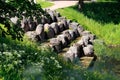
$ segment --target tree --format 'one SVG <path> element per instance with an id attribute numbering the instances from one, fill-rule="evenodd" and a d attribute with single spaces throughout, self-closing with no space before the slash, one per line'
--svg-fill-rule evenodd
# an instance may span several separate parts
<path id="1" fill-rule="evenodd" d="M 6 37 L 6 35 L 8 35 L 12 36 L 13 39 L 19 39 L 19 41 L 21 37 L 22 39 L 23 31 L 21 30 L 22 29 L 17 26 L 19 25 L 13 24 L 11 23 L 10 18 L 13 17 L 17 16 L 19 18 L 23 16 L 21 15 L 25 10 L 26 14 L 30 15 L 34 13 L 32 12 L 40 11 L 38 12 L 44 13 L 43 9 L 40 7 L 38 8 L 36 4 L 35 5 L 34 0 L 0 0 L 0 24 L 3 24 L 1 25 L 0 26 L 0 30 L 2 33 L 0 35 L 2 34 L 2 37 Z M 7 31 L 4 30 L 6 29 Z"/>
<path id="2" fill-rule="evenodd" d="M 78 9 L 81 10 L 82 10 L 83 6 L 84 6 L 84 2 L 83 1 L 85 0 L 79 0 L 78 5 Z"/>

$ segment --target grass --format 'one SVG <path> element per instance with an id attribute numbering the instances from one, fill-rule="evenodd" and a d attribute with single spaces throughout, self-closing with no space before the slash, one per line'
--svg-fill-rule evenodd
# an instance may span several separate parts
<path id="1" fill-rule="evenodd" d="M 97 2 L 109 2 L 107 1 L 112 2 L 118 1 L 119 3 L 120 1 L 120 0 L 97 0 Z"/>
<path id="2" fill-rule="evenodd" d="M 40 4 L 42 8 L 50 7 L 50 6 L 54 5 L 54 4 L 48 1 L 44 0 L 37 0 L 37 4 Z"/>
<path id="3" fill-rule="evenodd" d="M 96 2 L 98 3 L 85 3 L 83 10 L 81 11 L 82 12 L 78 11 L 77 6 L 70 7 L 62 9 L 58 9 L 59 12 L 64 16 L 65 16 L 70 19 L 75 20 L 80 23 L 83 27 L 95 34 L 101 39 L 103 39 L 107 45 L 116 45 L 120 44 L 120 34 L 119 36 L 120 28 L 120 15 L 119 17 L 120 13 L 120 7 L 119 9 L 120 4 L 115 2 L 104 2 L 106 3 L 100 2 Z"/>

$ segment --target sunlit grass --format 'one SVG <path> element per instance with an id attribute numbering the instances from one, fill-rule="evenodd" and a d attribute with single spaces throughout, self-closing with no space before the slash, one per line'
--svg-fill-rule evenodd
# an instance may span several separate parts
<path id="1" fill-rule="evenodd" d="M 37 4 L 40 4 L 42 8 L 50 7 L 50 6 L 54 5 L 54 4 L 48 1 L 44 0 L 37 0 Z"/>

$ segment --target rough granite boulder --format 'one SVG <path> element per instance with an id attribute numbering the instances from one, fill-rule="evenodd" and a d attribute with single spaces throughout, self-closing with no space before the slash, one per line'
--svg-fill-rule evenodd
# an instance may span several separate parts
<path id="1" fill-rule="evenodd" d="M 79 33 L 80 36 L 82 36 L 82 31 L 83 33 L 84 29 L 80 24 L 77 29 Z"/>
<path id="2" fill-rule="evenodd" d="M 53 28 L 50 28 L 52 27 L 48 24 L 45 24 L 44 27 L 44 32 L 46 33 L 46 37 L 49 38 L 53 38 L 55 36 L 55 32 L 54 32 Z"/>
<path id="3" fill-rule="evenodd" d="M 52 38 L 51 40 L 50 38 L 50 45 L 54 51 L 59 52 L 62 50 L 62 42 L 60 41 L 56 38 Z"/>
<path id="4" fill-rule="evenodd" d="M 47 17 L 43 15 L 41 15 L 41 23 L 43 24 L 47 23 Z"/>
<path id="5" fill-rule="evenodd" d="M 83 36 L 90 35 L 91 33 L 92 32 L 85 30 L 87 31 L 84 31 L 80 34 Z"/>
<path id="6" fill-rule="evenodd" d="M 57 22 L 57 19 L 55 13 L 54 15 L 54 11 L 52 11 L 48 9 L 47 11 L 46 9 L 47 12 L 50 16 L 52 20 L 52 22 Z"/>
<path id="7" fill-rule="evenodd" d="M 25 36 L 29 37 L 27 38 L 30 39 L 32 41 L 38 41 L 38 39 L 37 35 L 35 31 L 29 31 L 25 33 Z"/>
<path id="8" fill-rule="evenodd" d="M 82 41 L 84 46 L 87 46 L 89 43 L 90 38 L 87 34 L 87 36 L 82 36 L 81 39 Z"/>
<path id="9" fill-rule="evenodd" d="M 63 20 L 67 18 L 63 17 L 57 17 L 57 22 L 61 22 Z"/>
<path id="10" fill-rule="evenodd" d="M 69 61 L 67 60 L 74 61 L 77 57 L 78 59 L 81 55 L 82 57 L 83 51 L 81 54 L 82 49 L 80 45 L 78 44 L 73 44 L 73 46 L 71 46 L 67 52 L 63 55 L 65 59 L 65 60 Z"/>
<path id="11" fill-rule="evenodd" d="M 53 28 L 56 35 L 59 34 L 60 30 L 58 24 L 55 22 L 50 25 L 52 28 Z"/>
<path id="12" fill-rule="evenodd" d="M 60 21 L 64 24 L 65 29 L 69 29 L 69 24 L 68 26 L 67 21 L 68 20 L 64 19 Z"/>
<path id="13" fill-rule="evenodd" d="M 64 23 L 62 22 L 58 22 L 58 24 L 60 31 L 61 32 L 65 30 Z"/>
<path id="14" fill-rule="evenodd" d="M 62 35 L 58 35 L 57 38 L 57 39 L 62 42 L 62 48 L 66 47 L 68 44 L 68 38 L 63 34 Z"/>
<path id="15" fill-rule="evenodd" d="M 78 29 L 73 29 L 74 33 L 75 31 L 75 36 L 76 38 L 80 36 L 79 31 L 78 33 Z"/>
<path id="16" fill-rule="evenodd" d="M 89 34 L 91 35 L 88 35 L 90 39 L 89 42 L 91 44 L 93 44 L 96 37 L 94 34 Z"/>
<path id="17" fill-rule="evenodd" d="M 27 20 L 23 15 L 23 19 L 21 21 L 21 27 L 25 32 L 30 31 L 30 28 Z"/>
<path id="18" fill-rule="evenodd" d="M 45 40 L 45 36 L 44 27 L 42 24 L 39 24 L 36 28 L 35 33 L 36 31 L 36 33 L 39 37 L 40 41 L 44 41 Z"/>
<path id="19" fill-rule="evenodd" d="M 10 18 L 11 22 L 17 25 L 18 21 L 19 18 L 16 16 L 14 17 L 12 17 Z"/>
<path id="20" fill-rule="evenodd" d="M 30 15 L 27 19 L 29 27 L 30 27 L 30 31 L 34 31 L 36 29 L 37 23 L 33 21 L 33 19 Z"/>
<path id="21" fill-rule="evenodd" d="M 71 36 L 71 40 L 75 40 L 76 36 L 75 32 L 73 30 L 69 30 L 69 32 Z"/>
<path id="22" fill-rule="evenodd" d="M 63 36 L 64 35 L 67 37 L 68 41 L 68 43 L 70 43 L 72 39 L 71 34 L 70 35 L 69 30 L 67 30 L 63 32 Z"/>
<path id="23" fill-rule="evenodd" d="M 71 30 L 77 29 L 79 24 L 75 22 L 73 22 L 69 24 L 69 29 L 73 29 Z"/>
<path id="24" fill-rule="evenodd" d="M 86 56 L 94 56 L 94 50 L 93 45 L 87 45 L 87 46 L 83 48 L 84 54 Z"/>

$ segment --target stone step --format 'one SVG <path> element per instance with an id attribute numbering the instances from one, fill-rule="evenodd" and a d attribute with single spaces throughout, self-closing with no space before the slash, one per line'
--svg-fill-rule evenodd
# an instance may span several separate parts
<path id="1" fill-rule="evenodd" d="M 51 38 L 49 39 L 48 39 L 41 43 L 41 45 L 48 45 L 48 47 L 50 43 L 50 39 L 53 39 Z M 62 34 L 63 32 L 63 31 L 61 32 L 57 35 L 56 35 L 52 38 L 58 38 L 56 37 Z M 64 30 L 65 31 L 70 29 L 68 29 Z"/>
<path id="2" fill-rule="evenodd" d="M 81 66 L 84 68 L 88 68 L 93 67 L 95 61 L 95 57 L 90 57 L 84 56 L 86 57 L 81 57 L 80 60 Z"/>
<path id="3" fill-rule="evenodd" d="M 66 47 L 58 54 L 60 55 L 64 54 L 69 50 L 70 46 L 77 42 L 77 41 L 81 39 L 80 35 L 79 37 L 78 37 L 74 40 Z"/>

